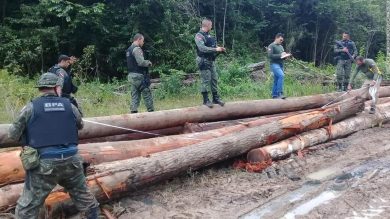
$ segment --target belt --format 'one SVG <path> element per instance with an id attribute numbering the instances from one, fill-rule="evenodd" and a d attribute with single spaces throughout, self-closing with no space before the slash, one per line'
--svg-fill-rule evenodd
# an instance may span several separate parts
<path id="1" fill-rule="evenodd" d="M 77 151 L 73 152 L 61 153 L 56 154 L 52 153 L 54 154 L 47 153 L 49 154 L 44 154 L 40 155 L 40 159 L 63 159 L 73 156 L 77 154 Z"/>

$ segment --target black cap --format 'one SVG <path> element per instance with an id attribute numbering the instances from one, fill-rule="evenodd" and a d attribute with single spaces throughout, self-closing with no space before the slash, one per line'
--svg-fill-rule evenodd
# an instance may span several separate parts
<path id="1" fill-rule="evenodd" d="M 62 62 L 60 61 L 65 61 L 70 60 L 70 57 L 66 55 L 62 54 L 58 57 L 58 63 Z"/>

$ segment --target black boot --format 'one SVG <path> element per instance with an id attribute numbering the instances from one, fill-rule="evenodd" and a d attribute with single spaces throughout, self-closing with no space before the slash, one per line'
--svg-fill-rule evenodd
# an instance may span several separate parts
<path id="1" fill-rule="evenodd" d="M 131 115 L 132 114 L 138 113 L 138 111 L 131 111 Z"/>
<path id="2" fill-rule="evenodd" d="M 343 86 L 343 91 L 347 91 L 348 85 L 348 83 L 344 83 Z"/>
<path id="3" fill-rule="evenodd" d="M 215 92 L 216 93 L 212 93 L 213 99 L 213 103 L 215 104 L 219 104 L 220 106 L 224 106 L 225 104 L 220 98 L 218 94 Z"/>
<path id="4" fill-rule="evenodd" d="M 209 99 L 208 96 L 208 92 L 202 92 L 203 100 L 203 104 L 210 108 L 214 107 L 213 106 L 213 105 Z"/>
<path id="5" fill-rule="evenodd" d="M 376 108 L 373 106 L 371 106 L 369 112 L 369 114 L 375 114 Z"/>
<path id="6" fill-rule="evenodd" d="M 338 93 L 339 92 L 343 91 L 343 88 L 342 83 L 337 83 L 338 88 L 337 89 Z"/>

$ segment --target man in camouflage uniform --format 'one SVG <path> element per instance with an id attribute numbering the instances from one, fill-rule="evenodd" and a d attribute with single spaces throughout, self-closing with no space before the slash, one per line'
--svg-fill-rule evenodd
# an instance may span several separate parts
<path id="1" fill-rule="evenodd" d="M 213 103 L 218 104 L 224 107 L 224 102 L 220 98 L 218 94 L 218 86 L 217 84 L 218 76 L 215 65 L 215 61 L 217 54 L 221 52 L 225 52 L 225 47 L 218 47 L 216 41 L 215 37 L 211 36 L 209 32 L 212 28 L 212 22 L 208 19 L 204 19 L 202 22 L 200 31 L 195 35 L 195 40 L 197 52 L 197 56 L 196 61 L 200 71 L 201 79 L 201 91 L 203 98 L 203 104 L 211 108 L 213 107 Z M 213 100 L 211 103 L 208 96 L 208 91 L 211 89 Z"/>
<path id="2" fill-rule="evenodd" d="M 61 97 L 61 88 L 63 83 L 63 79 L 52 73 L 45 73 L 40 78 L 38 82 L 38 87 L 42 95 L 34 99 L 24 107 L 19 115 L 9 129 L 9 137 L 20 142 L 30 147 L 24 147 L 24 151 L 28 148 L 37 150 L 39 157 L 39 162 L 38 166 L 26 171 L 26 175 L 23 193 L 17 202 L 16 211 L 16 217 L 19 219 L 37 219 L 40 209 L 43 205 L 46 198 L 52 190 L 58 184 L 63 186 L 70 195 L 74 203 L 78 210 L 85 213 L 88 219 L 96 219 L 97 217 L 99 204 L 86 185 L 86 179 L 83 172 L 82 160 L 78 152 L 78 129 L 83 128 L 82 118 L 77 108 L 71 104 L 68 98 Z"/>
<path id="3" fill-rule="evenodd" d="M 334 51 L 336 55 L 337 63 L 336 71 L 337 83 L 338 91 L 346 91 L 350 76 L 352 64 L 354 57 L 356 57 L 358 53 L 356 46 L 354 42 L 350 40 L 350 36 L 349 33 L 345 32 L 342 35 L 342 39 L 341 41 L 337 41 L 334 47 Z"/>
<path id="4" fill-rule="evenodd" d="M 62 90 L 62 97 L 65 97 L 69 99 L 72 104 L 76 106 L 79 110 L 82 115 L 81 107 L 76 100 L 71 94 L 75 94 L 78 90 L 77 86 L 73 84 L 72 78 L 73 76 L 70 70 L 71 65 L 77 60 L 74 56 L 70 57 L 66 55 L 60 55 L 58 59 L 58 63 L 51 67 L 48 71 L 55 74 L 63 79 L 64 83 Z"/>
<path id="5" fill-rule="evenodd" d="M 148 112 L 154 111 L 153 99 L 150 87 L 150 76 L 148 71 L 148 67 L 152 66 L 151 61 L 145 60 L 143 52 L 141 48 L 144 44 L 144 35 L 137 33 L 133 38 L 133 42 L 131 46 L 127 49 L 126 54 L 127 65 L 128 71 L 128 79 L 131 84 L 131 102 L 130 109 L 131 113 L 137 113 L 141 98 L 141 93 Z"/>
<path id="6" fill-rule="evenodd" d="M 378 90 L 380 86 L 382 79 L 382 74 L 376 64 L 374 60 L 370 59 L 364 59 L 363 57 L 359 56 L 357 57 L 356 58 L 356 62 L 357 66 L 356 70 L 352 76 L 349 81 L 348 87 L 348 91 L 352 89 L 353 82 L 358 73 L 361 72 L 365 74 L 367 78 L 364 82 L 362 86 L 363 87 L 367 87 L 369 91 L 369 93 L 372 99 L 371 105 L 369 113 L 374 114 L 376 109 L 376 105 L 378 98 Z"/>

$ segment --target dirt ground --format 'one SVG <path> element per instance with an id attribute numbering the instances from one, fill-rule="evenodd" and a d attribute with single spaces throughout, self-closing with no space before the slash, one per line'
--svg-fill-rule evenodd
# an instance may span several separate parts
<path id="1" fill-rule="evenodd" d="M 133 218 L 173 218 L 177 219 L 186 218 L 330 218 L 390 218 L 390 123 L 381 128 L 374 128 L 356 133 L 346 138 L 335 140 L 330 143 L 316 146 L 314 150 L 308 151 L 302 156 L 293 156 L 287 159 L 276 162 L 263 173 L 251 173 L 231 168 L 232 161 L 216 165 L 203 170 L 189 173 L 158 185 L 141 190 L 115 202 L 110 203 L 104 207 L 111 209 L 120 219 Z"/>

